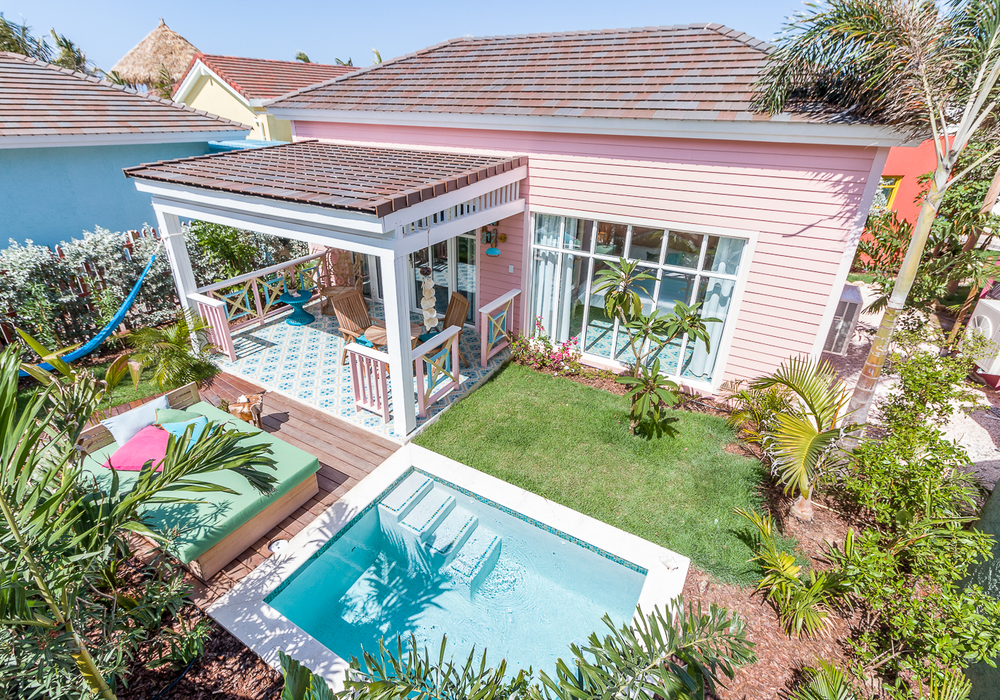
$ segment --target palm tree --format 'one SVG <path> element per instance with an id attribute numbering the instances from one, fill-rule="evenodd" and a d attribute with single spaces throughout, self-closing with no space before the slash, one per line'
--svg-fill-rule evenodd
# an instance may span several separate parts
<path id="1" fill-rule="evenodd" d="M 842 117 L 883 123 L 916 136 L 930 135 L 935 144 L 937 163 L 879 329 L 850 402 L 850 410 L 858 423 L 866 421 L 897 317 L 903 309 L 915 278 L 927 237 L 947 189 L 1000 150 L 997 146 L 960 172 L 953 172 L 959 158 L 972 139 L 988 140 L 997 127 L 995 113 L 1000 75 L 1000 3 L 993 0 L 835 0 L 812 5 L 791 19 L 770 56 L 768 66 L 758 86 L 758 107 L 775 114 L 798 102 L 825 103 L 842 111 Z"/>
<path id="2" fill-rule="evenodd" d="M 811 497 L 816 481 L 831 469 L 843 462 L 838 443 L 847 428 L 840 425 L 846 416 L 847 390 L 837 377 L 834 367 L 827 360 L 815 363 L 804 357 L 787 360 L 773 375 L 755 380 L 752 384 L 754 391 L 765 391 L 777 386 L 791 393 L 794 409 L 778 413 L 770 424 L 772 428 L 764 438 L 763 445 L 771 459 L 773 471 L 787 492 L 799 492 L 791 513 L 800 519 L 811 520 L 813 513 Z"/>
<path id="3" fill-rule="evenodd" d="M 188 310 L 179 310 L 174 324 L 164 327 L 139 329 L 129 334 L 126 341 L 134 348 L 133 359 L 145 367 L 153 366 L 153 382 L 161 389 L 177 386 L 192 381 L 201 381 L 219 371 L 209 359 L 214 348 L 207 340 L 210 328 L 198 314 Z"/>
<path id="4" fill-rule="evenodd" d="M 258 468 L 275 468 L 267 446 L 242 444 L 247 434 L 221 430 L 206 431 L 186 450 L 190 434 L 176 441 L 172 436 L 159 472 L 146 467 L 128 487 L 115 477 L 106 493 L 101 491 L 83 469 L 75 443 L 103 393 L 103 384 L 87 371 L 74 371 L 65 383 L 52 379 L 19 410 L 17 402 L 20 361 L 18 346 L 10 345 L 0 353 L 0 582 L 0 614 L 5 630 L 47 656 L 41 666 L 52 665 L 74 668 L 93 695 L 108 700 L 116 698 L 91 650 L 102 644 L 111 644 L 124 627 L 106 631 L 91 621 L 101 605 L 99 589 L 118 552 L 127 551 L 127 533 L 138 533 L 162 542 L 165 537 L 147 527 L 139 510 L 148 503 L 181 500 L 179 492 L 226 490 L 201 477 L 225 469 L 242 475 L 257 492 L 269 493 L 276 479 Z"/>
<path id="5" fill-rule="evenodd" d="M 295 60 L 300 62 L 307 63 L 311 63 L 311 60 L 305 52 L 300 51 L 295 55 Z"/>

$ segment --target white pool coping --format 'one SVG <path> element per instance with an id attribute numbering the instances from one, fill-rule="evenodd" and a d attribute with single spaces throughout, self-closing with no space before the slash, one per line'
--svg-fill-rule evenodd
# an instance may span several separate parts
<path id="1" fill-rule="evenodd" d="M 265 602 L 265 598 L 358 514 L 368 506 L 412 466 L 606 551 L 647 570 L 637 607 L 647 614 L 657 607 L 665 610 L 682 591 L 690 559 L 578 512 L 416 445 L 408 444 L 397 451 L 292 539 L 282 551 L 271 556 L 208 609 L 208 614 L 272 667 L 280 669 L 278 654 L 281 650 L 327 680 L 334 690 L 342 690 L 349 662 L 328 649 Z"/>

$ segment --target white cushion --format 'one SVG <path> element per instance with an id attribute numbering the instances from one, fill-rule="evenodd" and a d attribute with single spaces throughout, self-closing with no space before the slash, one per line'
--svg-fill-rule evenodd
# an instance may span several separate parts
<path id="1" fill-rule="evenodd" d="M 166 396 L 164 395 L 119 415 L 100 421 L 109 430 L 118 446 L 122 446 L 140 431 L 156 422 L 156 410 L 170 408 Z"/>

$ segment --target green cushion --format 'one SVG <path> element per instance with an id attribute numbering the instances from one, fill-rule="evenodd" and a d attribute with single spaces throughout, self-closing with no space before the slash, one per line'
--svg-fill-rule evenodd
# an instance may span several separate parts
<path id="1" fill-rule="evenodd" d="M 242 476 L 230 471 L 222 471 L 202 476 L 202 480 L 228 487 L 239 493 L 233 494 L 218 492 L 199 493 L 180 491 L 171 492 L 171 497 L 195 499 L 201 503 L 153 504 L 142 511 L 149 526 L 163 533 L 179 533 L 169 549 L 182 562 L 189 563 L 203 554 L 319 469 L 318 459 L 308 453 L 258 429 L 205 402 L 200 402 L 186 410 L 198 415 L 204 415 L 214 422 L 244 432 L 254 433 L 247 440 L 249 444 L 265 443 L 270 444 L 277 471 L 266 470 L 278 479 L 274 492 L 265 497 L 253 489 Z M 87 456 L 83 468 L 93 474 L 102 488 L 109 488 L 111 481 L 111 471 L 100 465 L 119 447 L 114 443 Z M 127 489 L 137 478 L 137 472 L 117 472 L 122 488 Z"/>
<path id="2" fill-rule="evenodd" d="M 182 410 L 166 408 L 166 409 L 156 409 L 156 424 L 185 422 L 199 418 L 202 415 L 189 410 Z"/>

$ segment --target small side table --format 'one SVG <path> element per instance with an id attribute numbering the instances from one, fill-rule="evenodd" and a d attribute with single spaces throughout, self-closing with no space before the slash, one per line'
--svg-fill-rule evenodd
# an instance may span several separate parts
<path id="1" fill-rule="evenodd" d="M 307 325 L 313 322 L 315 319 L 314 315 L 306 311 L 302 308 L 313 296 L 312 292 L 301 293 L 301 292 L 293 294 L 285 291 L 278 300 L 292 307 L 292 312 L 286 320 L 287 325 L 300 326 Z"/>

